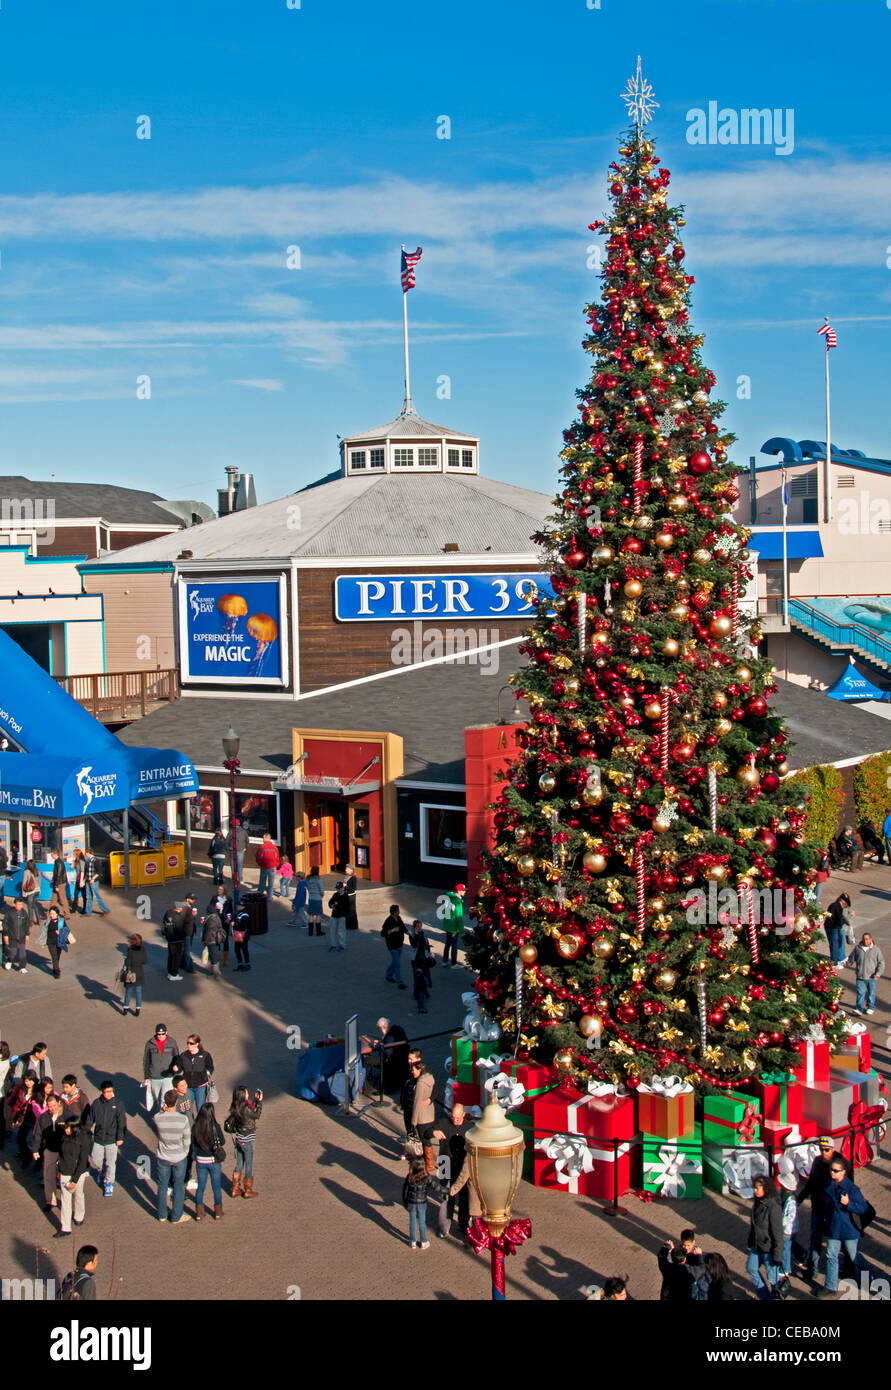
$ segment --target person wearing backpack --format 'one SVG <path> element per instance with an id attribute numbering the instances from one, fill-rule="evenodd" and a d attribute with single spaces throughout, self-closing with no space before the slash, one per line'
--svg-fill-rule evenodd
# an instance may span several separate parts
<path id="1" fill-rule="evenodd" d="M 222 886 L 224 882 L 224 871 L 227 852 L 227 844 L 220 827 L 216 827 L 208 849 L 208 854 L 211 859 L 214 885 Z"/>
<path id="2" fill-rule="evenodd" d="M 817 1297 L 837 1294 L 839 1258 L 842 1246 L 852 1264 L 859 1270 L 868 1268 L 859 1251 L 859 1243 L 863 1230 L 874 1217 L 875 1212 L 854 1182 L 848 1177 L 845 1161 L 840 1155 L 834 1155 L 830 1167 L 830 1179 L 825 1189 L 824 1204 L 827 1239 L 825 1288 L 817 1290 Z"/>
<path id="3" fill-rule="evenodd" d="M 75 1270 L 67 1272 L 61 1283 L 57 1299 L 63 1301 L 95 1301 L 97 1296 L 94 1281 L 98 1263 L 99 1253 L 94 1245 L 84 1245 L 77 1250 Z"/>
<path id="4" fill-rule="evenodd" d="M 424 1158 L 415 1156 L 409 1162 L 409 1169 L 403 1184 L 402 1201 L 409 1214 L 409 1226 L 410 1248 L 425 1250 L 430 1248 L 426 1227 L 427 1205 L 430 1180 Z"/>
<path id="5" fill-rule="evenodd" d="M 181 981 L 180 967 L 182 962 L 183 944 L 188 931 L 187 918 L 191 921 L 193 913 L 192 906 L 183 904 L 166 910 L 162 920 L 162 931 L 168 946 L 167 963 L 168 981 Z"/>

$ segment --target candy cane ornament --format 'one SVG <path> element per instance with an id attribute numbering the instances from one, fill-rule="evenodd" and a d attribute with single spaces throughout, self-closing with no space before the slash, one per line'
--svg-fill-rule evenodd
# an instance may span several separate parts
<path id="1" fill-rule="evenodd" d="M 639 515 L 641 510 L 642 468 L 643 440 L 639 439 L 635 444 L 633 495 L 633 512 L 635 516 Z"/>

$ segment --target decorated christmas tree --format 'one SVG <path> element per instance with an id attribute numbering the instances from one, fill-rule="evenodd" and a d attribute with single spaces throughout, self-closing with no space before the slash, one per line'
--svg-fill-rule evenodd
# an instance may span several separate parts
<path id="1" fill-rule="evenodd" d="M 656 1073 L 677 1073 L 711 1091 L 798 1060 L 789 1042 L 818 1032 L 839 1039 L 838 982 L 829 962 L 814 951 L 813 850 L 802 837 L 806 806 L 783 789 L 788 739 L 767 698 L 773 692 L 771 663 L 757 655 L 760 632 L 738 604 L 753 563 L 730 509 L 739 496 L 713 375 L 703 363 L 688 308 L 693 278 L 685 273 L 682 209 L 668 203 L 669 177 L 644 129 L 647 90 L 637 83 L 634 123 L 610 169 L 611 217 L 591 226 L 605 238 L 601 299 L 587 308 L 592 371 L 562 453 L 563 488 L 548 529 L 535 538 L 548 556 L 553 594 L 541 593 L 524 653 L 529 662 L 512 682 L 531 713 L 494 814 L 497 841 L 480 880 L 478 941 L 471 953 L 482 1004 L 524 1056 L 554 1061 L 564 1073 L 638 1085 Z"/>

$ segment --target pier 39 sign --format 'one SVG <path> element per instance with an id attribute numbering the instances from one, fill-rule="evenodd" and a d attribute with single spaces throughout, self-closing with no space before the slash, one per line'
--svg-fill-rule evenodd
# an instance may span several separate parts
<path id="1" fill-rule="evenodd" d="M 383 622 L 398 619 L 448 618 L 461 620 L 523 619 L 533 613 L 532 600 L 537 592 L 552 593 L 549 574 L 534 572 L 396 575 L 345 575 L 335 579 L 335 617 L 342 622 L 371 621 Z"/>

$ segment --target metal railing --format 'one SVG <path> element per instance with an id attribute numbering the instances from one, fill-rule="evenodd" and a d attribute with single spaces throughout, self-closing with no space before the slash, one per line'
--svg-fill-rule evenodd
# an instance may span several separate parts
<path id="1" fill-rule="evenodd" d="M 145 716 L 150 709 L 161 703 L 174 700 L 179 692 L 178 670 L 174 669 L 146 670 L 56 677 L 57 683 L 74 699 L 97 719 L 128 721 Z"/>
<path id="2" fill-rule="evenodd" d="M 869 628 L 855 621 L 840 623 L 799 599 L 790 599 L 788 607 L 789 617 L 813 632 L 840 646 L 856 646 L 862 651 L 891 665 L 891 642 Z"/>

